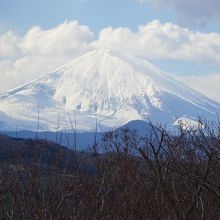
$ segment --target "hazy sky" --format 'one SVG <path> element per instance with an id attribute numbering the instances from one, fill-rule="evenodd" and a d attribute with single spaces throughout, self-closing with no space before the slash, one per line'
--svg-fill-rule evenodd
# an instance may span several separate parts
<path id="1" fill-rule="evenodd" d="M 220 0 L 99 0 L 4 0 L 0 0 L 0 93 L 39 77 L 51 70 L 88 51 L 98 47 L 109 47 L 143 57 L 158 65 L 162 70 L 175 75 L 195 88 L 215 99 L 220 101 L 220 90 L 218 85 L 220 82 Z"/>

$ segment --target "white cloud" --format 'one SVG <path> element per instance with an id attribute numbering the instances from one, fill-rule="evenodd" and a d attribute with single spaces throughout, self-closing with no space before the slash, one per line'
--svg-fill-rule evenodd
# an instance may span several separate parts
<path id="1" fill-rule="evenodd" d="M 208 22 L 215 21 L 220 21 L 220 12 L 219 14 L 220 6 L 220 1 L 218 0 L 140 0 L 138 1 L 142 3 L 145 2 L 149 2 L 153 4 L 154 6 L 159 7 L 167 6 L 171 7 L 176 11 L 179 24 L 181 24 L 187 26 L 191 26 L 195 25 L 202 26 L 206 26 Z"/>
<path id="2" fill-rule="evenodd" d="M 20 39 L 19 36 L 18 36 L 11 31 L 9 31 L 1 36 L 0 37 L 0 58 L 3 57 L 8 57 L 16 55 L 18 52 L 17 43 L 19 40 Z"/>
<path id="3" fill-rule="evenodd" d="M 78 21 L 73 21 L 67 22 L 66 22 L 52 29 L 48 30 L 43 30 L 39 27 L 34 27 L 30 29 L 27 33 L 21 40 L 18 45 L 22 52 L 26 54 L 32 54 L 42 56 L 47 56 L 52 55 L 56 53 L 60 55 L 65 54 L 63 55 L 69 54 L 70 56 L 73 55 L 84 52 L 88 49 L 88 44 L 93 38 L 93 34 L 87 26 L 83 26 L 78 23 Z"/>
<path id="4" fill-rule="evenodd" d="M 182 28 L 177 25 L 170 23 L 166 23 L 162 24 L 156 20 L 144 25 L 140 26 L 137 32 L 133 32 L 127 28 L 118 28 L 114 29 L 110 27 L 104 29 L 100 32 L 99 37 L 97 41 L 92 43 L 95 46 L 103 46 L 111 48 L 117 49 L 128 52 L 148 58 L 167 59 L 177 59 L 192 60 L 198 62 L 210 62 L 208 63 L 220 62 L 220 34 L 216 33 L 207 33 L 193 32 L 186 28 Z"/>

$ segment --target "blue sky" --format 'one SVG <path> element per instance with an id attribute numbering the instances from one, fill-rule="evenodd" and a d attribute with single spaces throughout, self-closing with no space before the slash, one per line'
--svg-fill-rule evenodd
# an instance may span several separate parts
<path id="1" fill-rule="evenodd" d="M 104 0 L 64 0 L 60 1 L 56 0 L 1 0 L 0 17 L 0 21 L 8 28 L 15 29 L 20 32 L 24 32 L 32 26 L 35 25 L 39 25 L 45 28 L 51 28 L 61 23 L 65 20 L 79 20 L 80 23 L 88 25 L 93 31 L 97 32 L 107 26 L 119 27 L 124 26 L 129 27 L 135 30 L 139 25 L 158 18 L 162 21 L 171 21 L 175 19 L 175 16 L 171 9 L 160 10 L 156 10 L 149 4 L 140 4 L 134 0 L 110 0 L 112 1 Z"/>
<path id="2" fill-rule="evenodd" d="M 164 44 L 168 43 L 163 50 L 153 52 L 149 50 L 160 50 L 160 46 L 163 46 L 163 36 L 158 33 L 153 33 L 157 39 L 154 43 L 156 48 L 147 47 L 147 50 L 135 50 L 135 54 L 140 55 L 149 59 L 165 71 L 180 76 L 184 81 L 186 76 L 193 77 L 192 86 L 201 89 L 202 93 L 206 92 L 195 83 L 195 76 L 200 79 L 200 84 L 204 83 L 201 78 L 208 75 L 215 76 L 214 80 L 219 79 L 217 74 L 220 73 L 220 31 L 220 4 L 218 0 L 118 0 L 37 0 L 0 0 L 0 48 L 3 52 L 0 51 L 0 76 L 6 80 L 17 81 L 2 88 L 0 92 L 38 76 L 38 71 L 47 71 L 55 65 L 45 65 L 45 69 L 36 67 L 39 61 L 39 66 L 43 66 L 40 55 L 46 60 L 48 58 L 48 64 L 53 62 L 47 57 L 52 55 L 38 49 L 36 45 L 32 45 L 32 42 L 37 41 L 35 31 L 39 35 L 45 36 L 47 30 L 54 30 L 53 37 L 61 33 L 59 25 L 63 24 L 65 20 L 74 21 L 78 20 L 79 24 L 71 24 L 62 26 L 66 32 L 64 37 L 58 37 L 59 42 L 63 39 L 72 39 L 67 37 L 68 33 L 74 34 L 80 32 L 73 44 L 74 45 L 80 41 L 80 47 L 73 47 L 74 53 L 71 53 L 66 49 L 55 57 L 56 63 L 60 64 L 86 51 L 85 47 L 85 43 L 94 45 L 101 45 L 105 40 L 111 46 L 115 47 L 119 45 L 123 50 L 126 46 L 125 42 L 120 42 L 120 36 L 125 35 L 125 39 L 128 39 L 128 47 L 130 47 L 129 39 L 139 39 L 140 42 L 146 42 L 142 46 L 139 42 L 139 47 L 144 47 L 152 42 L 146 40 L 146 36 L 142 37 L 148 27 L 161 28 L 162 32 L 165 31 L 171 27 L 171 32 L 167 32 L 172 36 L 177 33 L 181 36 L 176 39 L 164 39 Z M 171 55 L 168 49 L 174 47 L 173 44 L 178 44 L 188 52 L 189 59 L 184 56 L 182 51 Z M 32 61 L 36 65 L 35 74 L 28 76 L 29 68 L 26 63 L 30 64 Z M 148 22 L 159 20 L 159 24 L 155 23 L 148 25 Z M 47 44 L 48 47 L 46 51 L 53 51 L 52 46 Z M 33 31 L 34 26 L 38 26 L 42 29 Z M 66 44 L 63 41 L 59 46 L 63 48 Z M 133 42 L 133 48 L 129 49 L 134 53 L 135 42 Z M 83 38 L 86 42 L 81 42 L 78 38 Z M 140 25 L 144 26 L 143 30 L 138 29 Z M 106 30 L 110 25 L 113 30 Z M 20 74 L 18 81 L 15 74 Z M 86 26 L 89 30 L 85 30 L 82 26 Z M 188 37 L 181 38 L 185 33 Z M 24 74 L 20 69 L 25 69 Z M 110 39 L 112 34 L 114 40 Z M 184 31 L 185 27 L 189 32 Z M 212 32 L 218 35 L 213 36 Z M 117 29 L 123 27 L 123 30 Z M 60 50 L 56 48 L 55 52 Z M 72 55 L 67 57 L 68 53 Z M 198 41 L 198 45 L 194 47 Z M 210 88 L 214 86 L 210 84 Z"/>
<path id="3" fill-rule="evenodd" d="M 79 20 L 80 23 L 88 25 L 94 32 L 98 32 L 103 28 L 107 26 L 119 27 L 124 26 L 129 27 L 134 30 L 136 30 L 138 26 L 152 20 L 158 19 L 162 22 L 177 22 L 177 18 L 176 11 L 169 7 L 157 8 L 149 3 L 139 3 L 138 0 L 61 0 L 63 1 L 55 0 L 0 0 L 1 5 L 0 10 L 0 23 L 5 29 L 12 29 L 18 31 L 19 33 L 23 33 L 35 24 L 45 28 L 51 28 L 61 23 L 65 20 Z M 203 27 L 190 25 L 191 29 L 205 32 L 214 31 L 219 31 L 220 28 L 217 21 L 213 22 L 209 22 L 205 28 Z"/>

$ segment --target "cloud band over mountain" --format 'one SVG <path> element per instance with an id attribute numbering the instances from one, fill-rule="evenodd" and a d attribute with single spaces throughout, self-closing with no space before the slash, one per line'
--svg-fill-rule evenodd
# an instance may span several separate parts
<path id="1" fill-rule="evenodd" d="M 0 77 L 5 80 L 0 82 L 0 92 L 3 92 L 14 87 L 22 84 L 39 77 L 58 66 L 95 48 L 109 48 L 114 49 L 137 56 L 143 57 L 147 59 L 157 59 L 188 60 L 194 62 L 213 64 L 219 64 L 220 60 L 220 33 L 207 33 L 195 32 L 172 23 L 162 23 L 158 20 L 154 20 L 145 25 L 139 26 L 136 32 L 126 27 L 112 28 L 114 27 L 107 27 L 101 30 L 97 36 L 89 27 L 81 24 L 77 21 L 67 21 L 51 29 L 45 30 L 40 27 L 34 26 L 23 35 L 10 31 L 0 36 Z"/>

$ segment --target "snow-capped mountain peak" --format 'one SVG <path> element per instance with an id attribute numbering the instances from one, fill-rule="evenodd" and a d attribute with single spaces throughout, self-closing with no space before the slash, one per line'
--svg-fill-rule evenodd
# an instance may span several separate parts
<path id="1" fill-rule="evenodd" d="M 173 79 L 153 65 L 144 59 L 125 54 L 107 49 L 98 49 L 82 56 L 74 60 L 41 78 L 30 83 L 0 95 L 0 110 L 14 120 L 6 120 L 9 129 L 15 126 L 12 121 L 16 121 L 18 127 L 28 129 L 36 128 L 37 121 L 40 120 L 41 129 L 48 130 L 55 129 L 70 129 L 70 120 L 69 116 L 74 114 L 76 118 L 78 130 L 93 130 L 97 121 L 99 129 L 105 129 L 119 126 L 133 120 L 147 120 L 149 117 L 153 122 L 157 122 L 173 124 L 178 118 L 183 116 L 194 117 L 198 115 L 204 115 L 210 118 L 214 118 L 216 112 L 220 110 L 219 104 L 214 102 L 183 84 Z"/>

